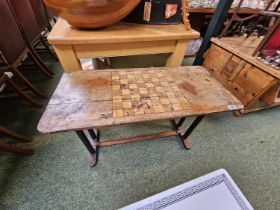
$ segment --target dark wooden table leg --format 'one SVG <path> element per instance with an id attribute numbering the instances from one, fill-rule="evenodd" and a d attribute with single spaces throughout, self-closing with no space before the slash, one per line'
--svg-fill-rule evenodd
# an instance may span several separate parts
<path id="1" fill-rule="evenodd" d="M 171 121 L 173 126 L 177 131 L 178 135 L 182 142 L 185 148 L 186 149 L 188 150 L 192 148 L 192 144 L 188 139 L 188 138 L 195 129 L 200 123 L 203 120 L 204 116 L 198 116 L 193 122 L 188 129 L 184 132 L 183 133 L 179 130 L 182 125 L 184 122 L 186 118 L 181 118 L 179 122 L 177 124 L 174 120 L 172 121 Z"/>
<path id="2" fill-rule="evenodd" d="M 85 146 L 90 154 L 90 157 L 89 157 L 87 162 L 90 167 L 94 167 L 97 163 L 97 152 L 98 146 L 97 148 L 97 143 L 99 140 L 98 136 L 99 138 L 98 132 L 96 132 L 92 129 L 88 130 L 88 131 L 92 139 L 89 139 L 84 132 L 85 131 L 76 131 L 76 132 L 78 136 Z"/>
<path id="3" fill-rule="evenodd" d="M 99 142 L 100 134 L 98 129 L 88 129 L 88 131 L 93 141 L 95 138 L 97 142 Z"/>
<path id="4" fill-rule="evenodd" d="M 176 129 L 177 130 L 182 126 L 186 119 L 186 117 L 184 117 L 178 120 L 180 121 L 176 122 L 175 120 L 173 121 L 172 122 L 173 125 Z"/>

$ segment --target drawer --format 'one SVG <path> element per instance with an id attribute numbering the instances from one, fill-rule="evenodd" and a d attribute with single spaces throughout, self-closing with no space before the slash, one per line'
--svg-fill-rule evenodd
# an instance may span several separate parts
<path id="1" fill-rule="evenodd" d="M 265 72 L 262 71 L 256 67 L 255 67 L 250 64 L 246 64 L 241 70 L 240 72 L 235 79 L 235 83 L 237 84 L 248 92 L 254 96 L 256 96 L 263 92 L 266 88 L 268 88 L 274 80 L 274 77 L 271 76 Z"/>
<path id="2" fill-rule="evenodd" d="M 210 48 L 206 53 L 204 57 L 204 62 L 203 66 L 205 66 L 208 70 L 213 72 L 217 74 L 219 74 L 224 68 L 229 59 L 231 58 L 232 54 L 221 48 L 217 46 L 212 44 Z"/>
<path id="3" fill-rule="evenodd" d="M 239 72 L 241 69 L 246 63 L 245 61 L 236 56 L 232 56 L 228 62 L 225 66 L 221 74 L 225 79 L 229 80 L 233 80 Z"/>
<path id="4" fill-rule="evenodd" d="M 209 70 L 210 70 L 216 73 L 220 73 L 223 69 L 226 64 L 226 63 L 218 59 L 213 59 L 212 57 L 208 56 L 205 59 L 204 64 L 202 64 Z M 210 69 L 207 68 L 212 68 Z"/>
<path id="5" fill-rule="evenodd" d="M 251 102 L 254 98 L 251 94 L 247 93 L 247 91 L 243 88 L 238 85 L 238 84 L 230 82 L 226 82 L 228 83 L 225 83 L 225 85 L 230 92 L 236 97 L 245 105 L 246 105 Z"/>

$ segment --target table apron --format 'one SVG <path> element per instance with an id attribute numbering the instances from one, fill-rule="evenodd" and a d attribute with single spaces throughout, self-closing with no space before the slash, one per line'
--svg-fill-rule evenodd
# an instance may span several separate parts
<path id="1" fill-rule="evenodd" d="M 176 40 L 172 40 L 170 41 L 162 41 L 140 42 L 123 43 L 101 44 L 78 45 L 72 45 L 73 49 L 75 52 L 78 58 L 82 58 L 103 57 L 116 57 L 120 56 L 139 55 L 152 54 L 167 53 L 174 52 L 176 47 L 177 42 Z"/>

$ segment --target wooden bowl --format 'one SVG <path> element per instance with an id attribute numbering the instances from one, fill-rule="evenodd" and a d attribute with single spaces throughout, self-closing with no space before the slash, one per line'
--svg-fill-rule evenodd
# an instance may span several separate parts
<path id="1" fill-rule="evenodd" d="M 141 0 L 79 0 L 44 0 L 44 2 L 49 9 L 57 16 L 61 17 L 66 20 L 72 25 L 76 27 L 83 28 L 99 28 L 108 26 L 118 22 L 126 16 L 139 4 Z"/>

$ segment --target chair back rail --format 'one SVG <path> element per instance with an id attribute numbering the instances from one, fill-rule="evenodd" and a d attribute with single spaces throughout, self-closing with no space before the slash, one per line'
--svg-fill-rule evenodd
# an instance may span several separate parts
<path id="1" fill-rule="evenodd" d="M 0 57 L 2 58 L 1 60 L 6 62 L 7 64 L 12 65 L 16 62 L 19 56 L 24 52 L 27 47 L 15 20 L 7 2 L 8 1 L 0 1 L 0 27 L 4 32 L 5 33 L 0 32 L 0 49 L 1 53 Z"/>

